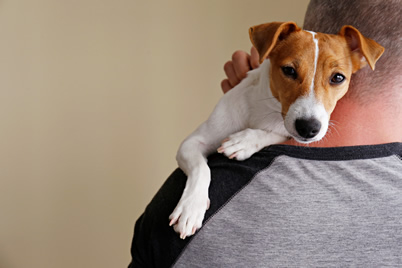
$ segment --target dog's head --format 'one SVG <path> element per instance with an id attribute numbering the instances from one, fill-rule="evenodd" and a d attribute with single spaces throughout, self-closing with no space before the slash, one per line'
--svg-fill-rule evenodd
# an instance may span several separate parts
<path id="1" fill-rule="evenodd" d="M 273 95 L 281 104 L 285 127 L 291 136 L 299 142 L 308 143 L 322 139 L 327 132 L 330 116 L 337 102 L 347 91 L 352 74 L 368 64 L 374 71 L 374 65 L 385 49 L 372 40 L 363 36 L 358 30 L 351 26 L 343 26 L 338 35 L 334 35 L 305 31 L 301 29 L 293 22 L 273 22 L 252 27 L 249 31 L 252 43 L 258 51 L 262 63 L 268 56 L 271 63 L 269 74 L 270 78 L 270 87 Z"/>

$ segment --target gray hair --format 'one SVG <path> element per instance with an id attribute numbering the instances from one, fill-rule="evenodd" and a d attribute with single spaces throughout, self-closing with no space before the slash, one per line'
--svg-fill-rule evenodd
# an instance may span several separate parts
<path id="1" fill-rule="evenodd" d="M 365 36 L 374 40 L 385 48 L 385 52 L 376 64 L 376 68 L 373 73 L 370 68 L 365 68 L 357 72 L 352 79 L 347 97 L 354 98 L 363 104 L 367 104 L 371 102 L 374 96 L 378 96 L 379 92 L 383 97 L 394 97 L 397 95 L 402 96 L 402 89 L 400 84 L 402 72 L 402 28 L 401 24 L 402 4 L 402 0 L 311 0 L 306 13 L 304 23 L 304 29 L 313 31 L 334 34 L 338 33 L 343 25 L 351 25 L 355 27 Z"/>

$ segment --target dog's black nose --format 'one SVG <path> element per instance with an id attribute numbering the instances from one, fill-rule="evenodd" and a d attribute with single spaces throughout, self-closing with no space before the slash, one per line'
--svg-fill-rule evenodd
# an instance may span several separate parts
<path id="1" fill-rule="evenodd" d="M 309 139 L 315 137 L 319 132 L 321 128 L 321 124 L 319 120 L 312 118 L 314 119 L 297 119 L 295 122 L 295 127 L 298 133 L 301 137 Z"/>

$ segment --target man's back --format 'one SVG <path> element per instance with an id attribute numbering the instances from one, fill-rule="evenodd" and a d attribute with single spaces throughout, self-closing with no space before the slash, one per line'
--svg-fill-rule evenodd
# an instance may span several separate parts
<path id="1" fill-rule="evenodd" d="M 168 225 L 167 216 L 179 198 L 186 179 L 185 175 L 179 170 L 175 171 L 154 198 L 141 218 L 137 221 L 132 249 L 134 267 L 171 267 L 221 267 L 358 266 L 366 267 L 393 266 L 402 266 L 402 153 L 402 142 L 382 145 L 329 148 L 308 148 L 280 145 L 275 145 L 261 151 L 247 161 L 239 162 L 216 155 L 211 156 L 209 162 L 212 173 L 212 180 L 210 189 L 211 207 L 207 212 L 203 228 L 192 238 L 182 241 Z"/>

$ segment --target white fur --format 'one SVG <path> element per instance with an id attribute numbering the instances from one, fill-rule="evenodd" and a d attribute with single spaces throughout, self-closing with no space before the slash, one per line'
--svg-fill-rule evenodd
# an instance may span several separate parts
<path id="1" fill-rule="evenodd" d="M 318 39 L 315 38 L 316 33 L 311 31 L 305 31 L 308 32 L 312 35 L 313 41 L 315 45 L 315 51 L 314 64 L 314 68 L 312 80 L 310 87 L 310 94 L 314 89 L 314 85 L 316 73 L 317 67 L 317 65 L 319 53 Z"/>

